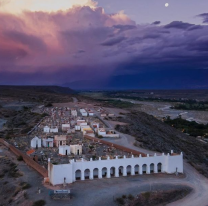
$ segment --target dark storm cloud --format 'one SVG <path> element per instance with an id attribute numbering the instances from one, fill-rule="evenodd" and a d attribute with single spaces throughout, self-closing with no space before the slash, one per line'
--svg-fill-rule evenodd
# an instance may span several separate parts
<path id="1" fill-rule="evenodd" d="M 153 25 L 158 25 L 162 22 L 160 21 L 156 21 L 151 24 Z"/>
<path id="2" fill-rule="evenodd" d="M 204 13 L 196 16 L 199 17 L 203 18 L 203 23 L 208 23 L 208 13 Z"/>
<path id="3" fill-rule="evenodd" d="M 108 39 L 102 43 L 100 44 L 103 46 L 113 46 L 120 43 L 121 42 L 126 39 L 125 37 L 121 36 L 117 37 Z"/>
<path id="4" fill-rule="evenodd" d="M 208 25 L 196 25 L 179 21 L 175 21 L 165 25 L 160 25 L 159 21 L 149 24 L 144 24 L 138 25 L 123 13 L 109 15 L 105 13 L 99 8 L 93 9 L 89 7 L 75 7 L 65 12 L 56 12 L 52 13 L 42 12 L 26 12 L 19 16 L 0 14 L 0 82 L 13 82 L 9 77 L 11 73 L 15 74 L 15 83 L 43 84 L 46 80 L 46 84 L 60 84 L 72 81 L 79 82 L 84 79 L 96 78 L 97 79 L 110 78 L 114 73 L 123 75 L 128 72 L 132 74 L 142 71 L 154 71 L 162 68 L 162 70 L 192 68 L 190 69 L 204 68 L 208 67 L 207 57 L 208 57 Z M 206 20 L 206 14 L 199 15 Z"/>
<path id="5" fill-rule="evenodd" d="M 181 29 L 187 29 L 193 26 L 195 24 L 185 23 L 181 21 L 175 21 L 171 22 L 171 23 L 164 26 L 164 28 L 168 29 L 172 28 Z"/>

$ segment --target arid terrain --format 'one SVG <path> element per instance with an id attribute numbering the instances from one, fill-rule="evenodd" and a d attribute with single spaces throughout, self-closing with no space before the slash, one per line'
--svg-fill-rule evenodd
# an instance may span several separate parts
<path id="1" fill-rule="evenodd" d="M 107 179 L 89 181 L 78 181 L 66 187 L 72 189 L 72 200 L 51 200 L 48 194 L 49 189 L 63 189 L 63 185 L 53 187 L 43 183 L 40 175 L 32 169 L 27 167 L 23 161 L 18 161 L 16 157 L 5 146 L 1 145 L 0 150 L 0 186 L 6 188 L 7 193 L 1 189 L 1 205 L 31 205 L 36 201 L 42 199 L 46 201 L 46 205 L 68 205 L 79 206 L 83 204 L 87 206 L 94 206 L 117 205 L 116 198 L 122 198 L 123 195 L 131 195 L 138 198 L 142 202 L 132 201 L 127 201 L 129 205 L 144 204 L 144 197 L 148 198 L 149 204 L 158 200 L 154 192 L 159 191 L 160 204 L 168 204 L 167 198 L 171 197 L 171 192 L 166 192 L 174 189 L 175 195 L 180 189 L 189 188 L 187 195 L 179 196 L 169 204 L 174 206 L 180 205 L 191 206 L 200 205 L 204 206 L 208 199 L 205 191 L 207 190 L 208 165 L 207 156 L 208 147 L 206 143 L 186 134 L 167 124 L 160 120 L 166 114 L 163 109 L 165 105 L 170 103 L 162 102 L 148 102 L 142 101 L 136 104 L 131 102 L 127 103 L 120 101 L 100 101 L 95 98 L 83 96 L 79 94 L 70 93 L 64 89 L 48 90 L 38 88 L 27 89 L 19 87 L 15 93 L 8 93 L 10 88 L 3 89 L 0 87 L 0 138 L 4 138 L 7 142 L 18 142 L 18 138 L 24 140 L 29 137 L 28 133 L 46 116 L 40 112 L 42 106 L 47 108 L 49 106 L 60 107 L 82 108 L 89 107 L 93 109 L 96 117 L 107 127 L 111 129 L 115 128 L 117 133 L 121 135 L 119 139 L 110 139 L 104 138 L 104 140 L 131 148 L 141 152 L 150 154 L 166 152 L 173 150 L 178 153 L 183 152 L 184 156 L 184 175 L 175 176 L 175 175 L 158 174 Z M 205 122 L 207 121 L 207 117 L 206 113 L 200 111 L 192 111 L 191 116 Z M 95 109 L 102 108 L 109 113 L 115 114 L 113 117 L 101 118 Z M 37 193 L 37 187 L 41 188 L 41 194 Z M 143 196 L 139 195 L 147 192 L 153 192 Z M 21 93 L 25 90 L 25 96 Z M 196 112 L 196 116 L 192 115 Z M 91 188 L 90 192 L 87 188 Z"/>

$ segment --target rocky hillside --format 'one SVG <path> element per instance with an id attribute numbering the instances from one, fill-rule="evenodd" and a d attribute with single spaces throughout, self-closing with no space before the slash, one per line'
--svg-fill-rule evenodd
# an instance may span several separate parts
<path id="1" fill-rule="evenodd" d="M 208 145 L 199 141 L 194 137 L 188 136 L 185 134 L 168 125 L 145 113 L 141 112 L 133 112 L 128 114 L 117 119 L 119 121 L 129 123 L 129 125 L 117 125 L 115 129 L 123 133 L 129 134 L 136 137 L 136 144 L 140 146 L 151 150 L 155 150 L 159 152 L 170 152 L 170 150 L 174 150 L 176 152 L 183 152 L 185 156 L 194 167 L 207 177 L 208 177 Z"/>
<path id="2" fill-rule="evenodd" d="M 69 88 L 65 87 L 53 86 L 0 86 L 0 98 L 3 99 L 17 100 L 21 101 L 38 102 L 46 102 L 44 103 L 51 102 L 68 102 L 72 101 L 72 95 L 76 94 L 75 93 L 75 92 Z"/>

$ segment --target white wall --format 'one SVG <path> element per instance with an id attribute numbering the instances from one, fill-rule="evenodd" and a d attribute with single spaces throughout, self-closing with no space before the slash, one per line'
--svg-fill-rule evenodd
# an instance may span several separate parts
<path id="1" fill-rule="evenodd" d="M 159 156 L 141 157 L 137 157 L 117 159 L 109 160 L 111 159 L 104 160 L 90 161 L 86 161 L 74 162 L 72 159 L 71 163 L 63 165 L 53 165 L 51 169 L 49 167 L 49 173 L 50 181 L 53 185 L 62 184 L 65 176 L 66 178 L 66 183 L 71 183 L 76 181 L 76 171 L 79 170 L 81 171 L 81 180 L 85 180 L 85 173 L 86 169 L 90 169 L 90 179 L 95 178 L 93 177 L 97 172 L 100 179 L 105 172 L 107 173 L 107 178 L 110 178 L 114 167 L 115 169 L 115 177 L 119 177 L 119 168 L 121 165 L 122 176 L 126 176 L 129 171 L 131 175 L 135 175 L 135 171 L 138 170 L 139 174 L 142 174 L 144 169 L 142 165 L 146 164 L 146 173 L 149 174 L 151 169 L 154 170 L 154 173 L 158 173 L 158 164 L 161 163 L 162 165 L 162 171 L 160 172 L 167 173 L 175 173 L 177 168 L 178 173 L 183 173 L 183 155 L 176 155 L 172 156 L 162 154 L 164 155 Z M 93 174 L 94 169 L 98 169 L 98 173 L 97 171 Z M 155 165 L 150 165 L 153 163 Z"/>

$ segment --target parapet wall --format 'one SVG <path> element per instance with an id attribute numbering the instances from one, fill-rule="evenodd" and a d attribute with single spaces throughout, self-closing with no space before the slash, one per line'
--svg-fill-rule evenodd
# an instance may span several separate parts
<path id="1" fill-rule="evenodd" d="M 34 169 L 44 177 L 48 177 L 48 171 L 36 162 L 33 159 L 26 155 L 22 152 L 13 146 L 11 145 L 7 142 L 2 139 L 0 139 L 0 143 L 4 144 L 7 147 L 17 156 L 22 156 L 24 161 L 25 161 L 26 164 Z"/>
<path id="2" fill-rule="evenodd" d="M 158 172 L 171 174 L 176 172 L 183 173 L 183 155 L 182 153 L 179 155 L 169 155 L 171 154 L 163 155 L 165 154 L 159 155 L 150 156 L 142 157 L 140 154 L 140 157 L 134 157 L 133 154 L 131 158 L 125 158 L 119 159 L 117 157 L 114 159 L 101 160 L 101 159 L 94 161 L 91 158 L 91 161 L 83 161 L 85 160 L 75 162 L 73 159 L 69 164 L 54 165 L 49 162 L 49 169 L 48 167 L 50 182 L 54 185 L 66 183 L 70 183 L 75 182 L 79 177 L 82 181 L 88 178 L 93 180 L 96 175 L 99 179 L 103 178 L 104 173 L 106 178 L 117 177 L 121 176 L 119 173 L 122 173 L 122 176 L 125 176 L 129 173 L 131 175 L 139 174 L 141 175 L 143 174 L 158 173 Z"/>

